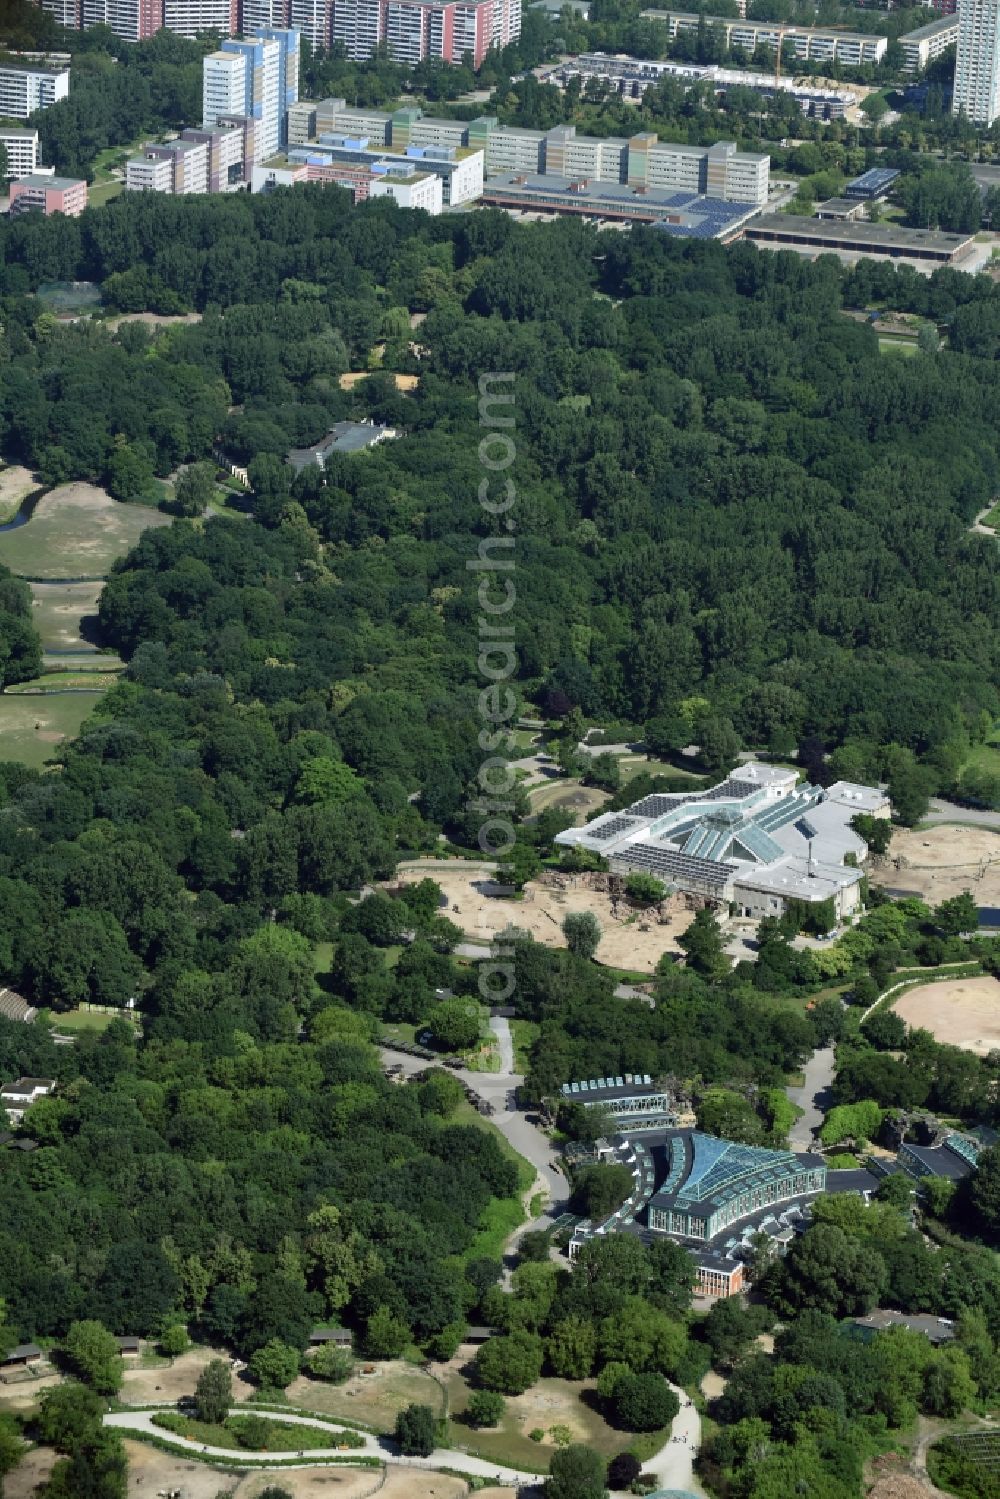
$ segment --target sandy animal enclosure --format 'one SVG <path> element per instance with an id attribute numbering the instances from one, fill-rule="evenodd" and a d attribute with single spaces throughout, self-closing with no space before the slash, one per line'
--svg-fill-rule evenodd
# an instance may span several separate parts
<path id="1" fill-rule="evenodd" d="M 905 993 L 894 1005 L 895 1011 L 909 1026 L 928 1029 L 938 1041 L 983 1055 L 1000 1047 L 1000 981 L 991 977 L 977 977 L 922 985 Z"/>
<path id="2" fill-rule="evenodd" d="M 227 1359 L 226 1353 L 198 1347 L 176 1358 L 170 1364 L 157 1368 L 126 1368 L 124 1383 L 119 1398 L 124 1405 L 149 1406 L 157 1404 L 172 1405 L 181 1397 L 193 1394 L 200 1374 L 212 1359 Z M 255 1389 L 235 1373 L 233 1379 L 234 1400 L 238 1402 L 248 1399 Z"/>
<path id="3" fill-rule="evenodd" d="M 377 1492 L 381 1499 L 461 1499 L 469 1492 L 464 1481 L 438 1473 L 390 1469 L 383 1484 L 381 1470 L 338 1468 L 319 1465 L 301 1470 L 285 1469 L 246 1476 L 233 1491 L 233 1499 L 254 1499 L 271 1484 L 278 1484 L 296 1499 L 364 1499 Z"/>
<path id="4" fill-rule="evenodd" d="M 441 911 L 471 939 L 488 942 L 510 924 L 528 931 L 536 941 L 556 947 L 566 946 L 561 923 L 569 913 L 591 911 L 601 925 L 602 937 L 596 956 L 601 964 L 651 974 L 664 952 L 679 952 L 675 939 L 689 927 L 694 915 L 687 909 L 672 914 L 668 922 L 661 924 L 655 914 L 635 913 L 622 901 L 615 918 L 609 895 L 587 887 L 580 876 L 568 877 L 561 888 L 537 881 L 527 883 L 521 900 L 500 898 L 489 893 L 495 888 L 493 877 L 480 866 L 443 862 L 411 869 L 400 868 L 398 879 L 409 884 L 430 876 L 441 886 L 448 903 Z"/>
<path id="5" fill-rule="evenodd" d="M 925 830 L 897 830 L 893 836 L 887 861 L 873 871 L 875 883 L 916 892 L 934 905 L 969 888 L 978 906 L 1000 905 L 1000 834 L 983 827 L 942 824 Z"/>

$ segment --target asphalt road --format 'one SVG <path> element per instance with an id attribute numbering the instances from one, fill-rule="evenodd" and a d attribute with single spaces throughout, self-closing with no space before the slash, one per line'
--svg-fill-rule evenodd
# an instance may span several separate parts
<path id="1" fill-rule="evenodd" d="M 829 1092 L 834 1077 L 835 1055 L 833 1047 L 826 1047 L 815 1051 L 806 1063 L 804 1070 L 805 1083 L 802 1087 L 790 1087 L 785 1090 L 791 1102 L 803 1110 L 803 1114 L 795 1123 L 789 1132 L 789 1145 L 792 1150 L 811 1150 L 814 1145 L 814 1132 L 819 1126 L 830 1105 Z"/>
<path id="2" fill-rule="evenodd" d="M 940 823 L 958 823 L 984 827 L 1000 831 L 1000 812 L 963 807 L 958 804 L 937 798 L 931 798 L 929 805 L 929 809 L 921 821 L 921 825 Z"/>
<path id="3" fill-rule="evenodd" d="M 980 164 L 970 164 L 970 171 L 984 195 L 991 187 L 1000 186 L 1000 166 Z"/>

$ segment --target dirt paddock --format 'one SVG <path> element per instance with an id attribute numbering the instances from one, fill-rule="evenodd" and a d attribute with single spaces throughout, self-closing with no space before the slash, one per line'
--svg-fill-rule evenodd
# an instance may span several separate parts
<path id="1" fill-rule="evenodd" d="M 929 1030 L 938 1041 L 983 1055 L 1000 1047 L 1000 981 L 990 976 L 924 984 L 903 994 L 893 1007 L 898 1015 L 910 1026 Z"/>
<path id="2" fill-rule="evenodd" d="M 656 916 L 637 915 L 620 905 L 621 914 L 634 918 L 628 922 L 613 916 L 610 896 L 585 886 L 580 877 L 571 877 L 576 881 L 560 889 L 537 881 L 527 883 L 521 900 L 493 896 L 494 881 L 481 867 L 444 861 L 431 868 L 424 863 L 412 871 L 402 867 L 397 878 L 403 883 L 413 883 L 429 876 L 437 882 L 446 896 L 447 908 L 441 911 L 470 938 L 489 942 L 510 924 L 528 931 L 536 941 L 559 948 L 567 946 L 561 925 L 567 914 L 588 911 L 595 916 L 603 932 L 596 956 L 599 963 L 618 968 L 651 973 L 664 952 L 678 953 L 676 938 L 689 927 L 694 915 L 688 909 L 674 913 L 661 925 Z"/>
<path id="3" fill-rule="evenodd" d="M 4 1499 L 33 1499 L 37 1487 L 47 1480 L 57 1459 L 57 1455 L 53 1449 L 46 1447 L 36 1447 L 28 1452 L 16 1468 L 9 1472 L 3 1480 L 3 1491 Z"/>
<path id="4" fill-rule="evenodd" d="M 158 1402 L 168 1406 L 181 1398 L 193 1394 L 200 1374 L 212 1359 L 228 1357 L 223 1353 L 200 1347 L 178 1357 L 171 1364 L 156 1368 L 127 1368 L 120 1399 L 124 1405 L 152 1405 Z M 255 1388 L 235 1374 L 233 1380 L 234 1399 L 238 1402 L 249 1399 Z"/>
<path id="5" fill-rule="evenodd" d="M 277 1485 L 296 1499 L 366 1499 L 377 1492 L 381 1499 L 463 1499 L 469 1489 L 464 1481 L 450 1476 L 407 1469 L 389 1469 L 383 1484 L 383 1470 L 316 1465 L 293 1469 L 278 1467 L 241 1476 L 153 1448 L 141 1442 L 126 1440 L 129 1499 L 151 1499 L 159 1492 L 179 1488 L 183 1499 L 215 1499 L 224 1494 L 236 1499 L 255 1499 L 270 1486 Z M 12 1481 L 25 1470 L 25 1483 L 36 1467 L 29 1472 L 27 1462 L 8 1478 L 7 1499 L 29 1499 L 35 1486 L 51 1464 L 52 1454 L 48 1454 L 48 1462 L 37 1465 L 39 1475 L 32 1478 L 32 1486 L 11 1487 Z M 510 1499 L 511 1490 L 481 1490 L 482 1499 L 503 1495 Z"/>
<path id="6" fill-rule="evenodd" d="M 969 889 L 978 906 L 1000 905 L 1000 834 L 982 827 L 942 824 L 925 830 L 897 830 L 893 836 L 888 860 L 874 872 L 875 883 L 900 886 L 915 892 L 933 905 Z"/>

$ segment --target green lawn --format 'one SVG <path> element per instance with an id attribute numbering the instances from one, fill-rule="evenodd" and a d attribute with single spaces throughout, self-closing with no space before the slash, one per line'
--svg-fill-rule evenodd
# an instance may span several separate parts
<path id="1" fill-rule="evenodd" d="M 471 1387 L 460 1372 L 448 1371 L 450 1443 L 489 1460 L 543 1472 L 557 1448 L 551 1434 L 554 1427 L 567 1426 L 574 1441 L 584 1443 L 606 1458 L 621 1451 L 643 1448 L 646 1456 L 658 1450 L 669 1434 L 666 1430 L 641 1437 L 610 1427 L 596 1407 L 594 1380 L 577 1382 L 545 1377 L 522 1395 L 508 1398 L 505 1413 L 498 1428 L 481 1430 L 470 1427 L 461 1418 L 468 1405 Z M 541 1441 L 532 1441 L 529 1432 L 541 1429 L 545 1434 Z"/>
<path id="2" fill-rule="evenodd" d="M 95 617 L 103 584 L 99 582 L 77 584 L 51 583 L 30 584 L 32 596 L 32 622 L 40 635 L 44 649 L 57 651 L 76 649 L 85 644 L 81 635 L 82 619 Z"/>
<path id="3" fill-rule="evenodd" d="M 65 484 L 42 497 L 30 520 L 17 530 L 0 535 L 0 561 L 20 576 L 43 579 L 104 578 L 113 562 L 132 548 L 146 528 L 169 524 L 170 516 L 145 506 L 118 504 L 102 490 L 86 483 Z"/>
<path id="4" fill-rule="evenodd" d="M 102 694 L 98 692 L 20 696 L 6 694 L 0 695 L 0 760 L 17 761 L 40 770 L 47 760 L 56 755 L 60 744 L 65 740 L 76 736 L 82 723 L 94 709 Z"/>
<path id="5" fill-rule="evenodd" d="M 918 352 L 918 346 L 916 340 L 907 338 L 901 338 L 888 335 L 879 335 L 878 340 L 880 353 L 893 353 L 900 354 L 906 357 L 912 357 Z"/>
<path id="6" fill-rule="evenodd" d="M 397 1043 L 411 1045 L 415 1043 L 417 1027 L 413 1024 L 399 1022 L 397 1023 L 387 1023 L 382 1026 L 382 1037 L 383 1043 L 390 1046 Z"/>
<path id="7" fill-rule="evenodd" d="M 93 207 L 102 206 L 123 192 L 123 184 L 114 180 L 109 180 L 105 182 L 95 182 L 90 185 L 88 192 L 88 206 Z"/>
<path id="8" fill-rule="evenodd" d="M 985 743 L 976 745 L 972 748 L 968 757 L 964 763 L 962 769 L 974 768 L 978 771 L 1000 776 L 1000 736 L 995 735 Z"/>
<path id="9" fill-rule="evenodd" d="M 982 523 L 986 526 L 991 528 L 1000 529 L 1000 503 L 997 503 L 984 517 Z"/>
<path id="10" fill-rule="evenodd" d="M 363 1437 L 348 1431 L 334 1433 L 318 1427 L 287 1423 L 249 1412 L 229 1416 L 223 1424 L 211 1424 L 170 1412 L 154 1417 L 154 1424 L 184 1437 L 193 1442 L 240 1451 L 292 1452 L 343 1447 L 353 1449 L 363 1446 Z M 238 1434 L 251 1413 L 255 1422 L 259 1422 L 260 1444 L 249 1445 L 241 1441 Z"/>
<path id="11" fill-rule="evenodd" d="M 704 777 L 699 773 L 676 766 L 667 761 L 654 756 L 634 755 L 630 752 L 617 756 L 622 783 L 627 784 L 639 775 L 666 776 L 687 779 L 693 781 L 701 781 Z"/>
<path id="12" fill-rule="evenodd" d="M 514 1048 L 515 1070 L 522 1075 L 528 1071 L 530 1049 L 539 1034 L 540 1026 L 537 1022 L 521 1019 L 514 1019 L 509 1022 Z"/>
<path id="13" fill-rule="evenodd" d="M 461 1258 L 468 1260 L 483 1257 L 501 1258 L 504 1242 L 524 1220 L 525 1216 L 521 1203 L 521 1197 L 532 1185 L 535 1179 L 535 1169 L 512 1148 L 499 1129 L 464 1098 L 451 1116 L 451 1122 L 475 1127 L 493 1135 L 505 1156 L 516 1164 L 518 1174 L 517 1197 L 492 1201 L 484 1215 L 478 1231 L 471 1245 Z"/>
<path id="14" fill-rule="evenodd" d="M 411 1403 L 426 1404 L 437 1414 L 443 1414 L 443 1392 L 436 1380 L 420 1369 L 400 1361 L 380 1362 L 370 1365 L 374 1372 L 368 1376 L 358 1373 L 343 1386 L 302 1376 L 290 1388 L 290 1397 L 296 1408 L 338 1420 L 364 1423 L 380 1433 L 392 1433 L 397 1413 Z"/>
<path id="15" fill-rule="evenodd" d="M 119 1011 L 109 1014 L 79 1008 L 65 1013 L 51 1013 L 50 1018 L 54 1029 L 63 1032 L 104 1031 L 117 1019 L 123 1018 L 131 1020 L 135 1023 L 135 1013 L 128 1011 Z"/>

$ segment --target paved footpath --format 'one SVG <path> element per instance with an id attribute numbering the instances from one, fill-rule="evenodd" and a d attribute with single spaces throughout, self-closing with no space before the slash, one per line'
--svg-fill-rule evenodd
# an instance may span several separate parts
<path id="1" fill-rule="evenodd" d="M 439 1470 L 447 1469 L 508 1486 L 538 1483 L 540 1475 L 502 1466 L 452 1449 L 438 1449 L 427 1458 L 406 1457 L 394 1450 L 386 1440 L 370 1433 L 344 1427 L 319 1417 L 294 1415 L 266 1410 L 259 1413 L 268 1419 L 291 1425 L 302 1425 L 330 1432 L 332 1440 L 341 1434 L 363 1438 L 365 1446 L 353 1449 L 357 1456 L 376 1457 L 387 1464 Z M 352 1454 L 336 1446 L 293 1453 L 250 1454 L 237 1450 L 198 1443 L 154 1424 L 153 1415 L 177 1412 L 175 1407 L 165 1407 L 160 1411 L 125 1411 L 104 1415 L 104 1425 L 123 1431 L 151 1437 L 184 1451 L 218 1459 L 233 1467 L 247 1466 L 255 1469 L 267 1465 L 269 1457 L 275 1465 L 288 1466 L 287 1458 L 301 1456 L 305 1467 L 325 1458 L 349 1459 Z M 240 1414 L 253 1414 L 253 1407 L 244 1407 Z"/>
<path id="2" fill-rule="evenodd" d="M 699 1412 L 681 1389 L 671 1383 L 670 1387 L 681 1402 L 681 1408 L 672 1425 L 671 1437 L 654 1457 L 643 1464 L 643 1473 L 653 1475 L 661 1488 L 701 1497 L 705 1492 L 694 1474 L 694 1461 L 701 1444 L 701 1420 Z"/>

